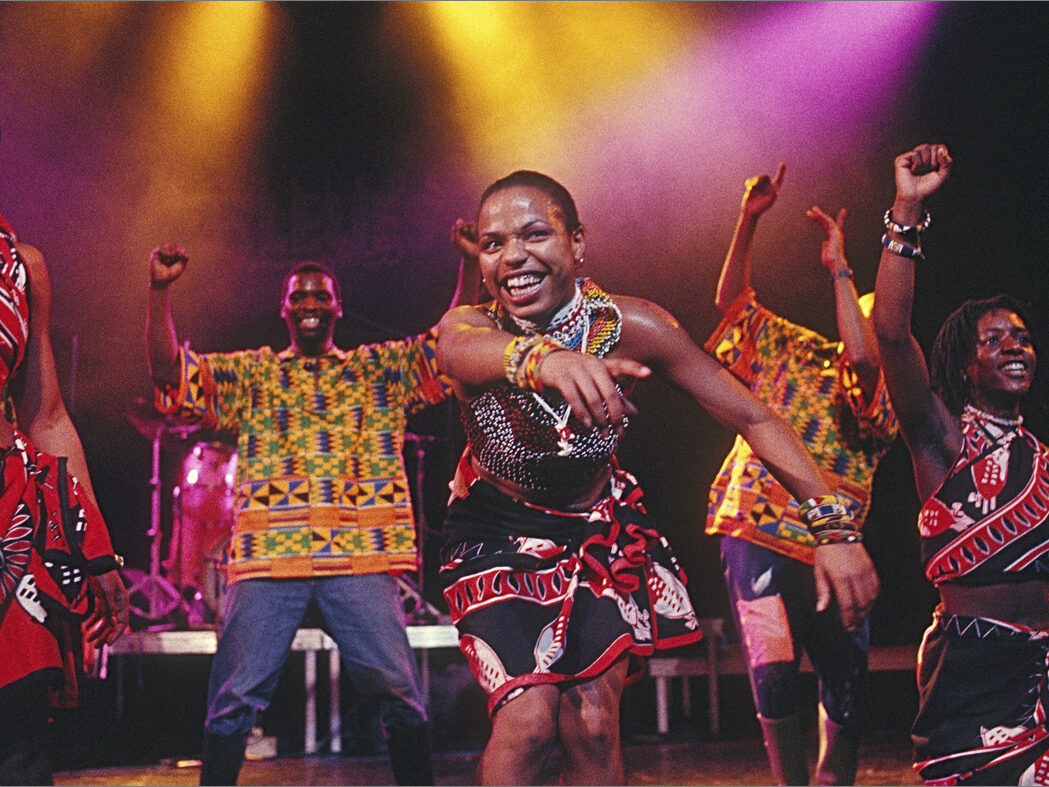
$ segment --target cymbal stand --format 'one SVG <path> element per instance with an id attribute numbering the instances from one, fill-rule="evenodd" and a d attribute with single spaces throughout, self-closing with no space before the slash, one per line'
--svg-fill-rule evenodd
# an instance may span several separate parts
<path id="1" fill-rule="evenodd" d="M 427 601 L 423 595 L 424 581 L 424 570 L 423 563 L 426 525 L 423 491 L 426 445 L 435 441 L 435 437 L 405 432 L 405 444 L 415 443 L 416 468 L 413 495 L 417 510 L 416 522 L 417 544 L 417 584 L 403 575 L 399 575 L 395 578 L 399 587 L 399 595 L 410 621 L 417 624 L 434 623 L 440 616 L 439 610 Z"/>
<path id="2" fill-rule="evenodd" d="M 150 530 L 146 533 L 151 540 L 149 573 L 133 572 L 141 575 L 128 589 L 131 610 L 144 619 L 152 621 L 159 621 L 171 614 L 174 610 L 184 603 L 181 595 L 176 587 L 161 574 L 161 543 L 162 539 L 161 516 L 161 504 L 160 451 L 163 428 L 157 428 L 154 432 L 152 442 L 151 511 Z M 145 608 L 141 608 L 134 603 L 134 596 L 136 592 L 145 596 L 146 602 Z"/>

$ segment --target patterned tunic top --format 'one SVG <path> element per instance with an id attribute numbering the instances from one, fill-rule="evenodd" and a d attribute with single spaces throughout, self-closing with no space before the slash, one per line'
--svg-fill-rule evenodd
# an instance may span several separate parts
<path id="1" fill-rule="evenodd" d="M 402 448 L 407 414 L 444 399 L 448 391 L 437 376 L 434 359 L 436 335 L 434 331 L 420 336 L 342 351 L 334 348 L 321 358 L 303 357 L 288 349 L 278 353 L 267 347 L 251 351 L 202 354 L 180 350 L 181 380 L 178 390 L 157 390 L 157 409 L 209 427 L 219 427 L 236 434 L 238 451 L 234 535 L 229 548 L 228 580 L 264 577 L 283 578 L 377 573 L 417 569 L 413 512 L 403 463 Z"/>
<path id="2" fill-rule="evenodd" d="M 857 523 L 862 523 L 868 510 L 874 470 L 896 435 L 898 426 L 881 375 L 871 401 L 866 401 L 855 375 L 843 356 L 841 345 L 776 315 L 756 302 L 754 290 L 748 287 L 734 302 L 704 348 L 794 428 Z M 814 561 L 814 541 L 797 513 L 798 502 L 776 481 L 742 438 L 737 437 L 710 491 L 706 533 L 739 537 L 810 564 Z"/>
<path id="3" fill-rule="evenodd" d="M 969 406 L 962 414 L 964 444 L 961 453 L 938 490 L 926 501 L 919 516 L 922 555 L 927 577 L 936 585 L 949 581 L 967 585 L 984 585 L 1040 579 L 1049 581 L 1049 471 L 1046 447 L 1018 421 L 1007 423 Z"/>

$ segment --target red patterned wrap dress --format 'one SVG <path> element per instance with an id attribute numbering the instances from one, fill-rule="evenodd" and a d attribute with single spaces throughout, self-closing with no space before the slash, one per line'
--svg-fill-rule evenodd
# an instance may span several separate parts
<path id="1" fill-rule="evenodd" d="M 76 704 L 76 675 L 81 656 L 80 622 L 90 610 L 91 597 L 87 590 L 87 578 L 119 567 L 102 516 L 90 495 L 82 494 L 77 480 L 65 470 L 65 460 L 37 450 L 16 428 L 12 445 L 0 450 L 0 714 L 44 690 L 51 705 L 65 708 Z M 17 249 L 17 238 L 6 221 L 0 216 L 0 384 L 6 387 L 24 356 L 29 330 L 28 271 Z"/>

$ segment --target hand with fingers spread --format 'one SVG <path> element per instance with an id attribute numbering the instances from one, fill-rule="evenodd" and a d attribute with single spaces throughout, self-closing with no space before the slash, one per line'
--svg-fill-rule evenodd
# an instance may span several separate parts
<path id="1" fill-rule="evenodd" d="M 845 272 L 851 272 L 844 254 L 844 236 L 843 231 L 846 214 L 846 208 L 841 208 L 834 219 L 816 205 L 806 211 L 806 216 L 818 224 L 825 230 L 827 237 L 821 244 L 821 254 L 820 261 L 827 269 L 833 278 Z"/>

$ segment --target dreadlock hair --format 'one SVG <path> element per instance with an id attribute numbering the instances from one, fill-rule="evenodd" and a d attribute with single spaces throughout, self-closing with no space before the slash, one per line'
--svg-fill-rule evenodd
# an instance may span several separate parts
<path id="1" fill-rule="evenodd" d="M 324 264 L 314 261 L 303 261 L 294 266 L 285 276 L 282 283 L 281 292 L 281 297 L 282 301 L 286 294 L 290 280 L 294 276 L 307 273 L 319 273 L 328 277 L 332 282 L 336 299 L 341 305 L 341 288 L 338 280 L 330 269 Z"/>
<path id="2" fill-rule="evenodd" d="M 1001 310 L 1015 313 L 1023 322 L 1028 331 L 1032 333 L 1032 321 L 1025 306 L 1012 296 L 1001 294 L 990 298 L 967 300 L 945 320 L 938 333 L 932 347 L 930 358 L 930 381 L 933 389 L 953 414 L 960 415 L 971 394 L 970 383 L 964 371 L 974 358 L 978 334 L 978 322 L 985 313 Z"/>
<path id="3" fill-rule="evenodd" d="M 480 207 L 493 194 L 508 188 L 520 186 L 536 188 L 551 198 L 557 205 L 566 228 L 569 234 L 573 233 L 581 226 L 574 201 L 567 189 L 553 178 L 539 172 L 528 170 L 518 170 L 492 183 L 483 193 L 480 202 Z"/>

